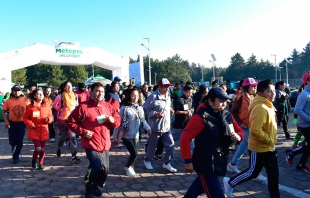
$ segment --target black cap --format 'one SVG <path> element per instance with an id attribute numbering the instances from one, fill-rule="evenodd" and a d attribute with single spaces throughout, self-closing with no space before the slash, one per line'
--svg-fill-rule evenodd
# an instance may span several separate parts
<path id="1" fill-rule="evenodd" d="M 214 88 L 213 88 L 210 90 L 209 91 L 207 95 L 206 94 L 206 99 L 213 98 L 219 98 L 221 100 L 229 100 L 230 98 L 227 94 L 222 88 L 216 87 Z"/>
<path id="2" fill-rule="evenodd" d="M 12 88 L 13 91 L 20 90 L 21 90 L 21 87 L 18 85 L 14 85 Z"/>

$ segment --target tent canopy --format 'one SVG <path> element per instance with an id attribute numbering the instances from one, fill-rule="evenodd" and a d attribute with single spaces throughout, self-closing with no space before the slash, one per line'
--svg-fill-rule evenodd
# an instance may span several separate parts
<path id="1" fill-rule="evenodd" d="M 0 87 L 6 86 L 0 90 L 9 91 L 10 87 L 11 77 L 11 71 L 14 70 L 38 64 L 39 63 L 54 65 L 70 65 L 74 66 L 85 65 L 93 65 L 110 70 L 112 70 L 113 76 L 118 76 L 124 81 L 129 81 L 129 59 L 107 52 L 95 46 L 92 47 L 80 48 L 74 45 L 76 43 L 66 42 L 59 42 L 59 44 L 54 46 L 45 45 L 40 43 L 36 43 L 32 45 L 19 49 L 3 53 L 0 53 L 0 70 L 3 71 L 0 75 Z"/>

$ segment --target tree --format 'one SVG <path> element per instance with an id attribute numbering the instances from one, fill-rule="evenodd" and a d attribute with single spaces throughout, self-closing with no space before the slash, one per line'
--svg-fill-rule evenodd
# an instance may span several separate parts
<path id="1" fill-rule="evenodd" d="M 13 70 L 11 73 L 12 77 L 12 82 L 14 82 L 16 84 L 22 85 L 26 85 L 27 83 L 27 70 L 26 68 L 22 68 L 22 69 Z"/>
<path id="2" fill-rule="evenodd" d="M 97 66 L 87 65 L 88 66 L 84 66 L 86 71 L 87 78 L 88 78 L 93 75 L 93 68 L 94 70 L 94 76 L 96 76 L 98 74 L 108 79 L 112 79 L 112 71 L 110 70 L 105 69 Z"/>
<path id="3" fill-rule="evenodd" d="M 228 79 L 242 79 L 246 78 L 246 75 L 244 73 L 245 62 L 243 58 L 240 54 L 241 53 L 236 53 L 235 55 L 231 57 L 231 61 L 229 66 L 226 70 L 226 75 L 224 76 Z"/>
<path id="4" fill-rule="evenodd" d="M 61 66 L 62 69 L 65 75 L 66 80 L 72 81 L 71 82 L 73 86 L 77 86 L 77 84 L 86 80 L 87 76 L 86 71 L 84 66 Z"/>

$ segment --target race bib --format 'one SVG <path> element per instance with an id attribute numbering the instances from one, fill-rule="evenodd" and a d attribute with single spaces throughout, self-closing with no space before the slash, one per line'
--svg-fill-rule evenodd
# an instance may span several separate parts
<path id="1" fill-rule="evenodd" d="M 235 132 L 233 125 L 234 124 L 229 124 L 229 127 L 231 132 Z"/>
<path id="2" fill-rule="evenodd" d="M 33 113 L 33 117 L 40 117 L 40 111 L 34 111 Z"/>
<path id="3" fill-rule="evenodd" d="M 183 107 L 184 111 L 189 110 L 189 108 L 188 104 L 184 104 Z"/>
<path id="4" fill-rule="evenodd" d="M 105 121 L 106 117 L 105 115 L 101 115 L 97 117 L 97 120 L 99 124 L 101 124 Z"/>

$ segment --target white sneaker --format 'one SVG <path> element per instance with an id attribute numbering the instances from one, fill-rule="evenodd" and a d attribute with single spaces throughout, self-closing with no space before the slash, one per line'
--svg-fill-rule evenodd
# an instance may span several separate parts
<path id="1" fill-rule="evenodd" d="M 134 176 L 136 174 L 134 168 L 131 166 L 130 165 L 131 172 Z"/>
<path id="2" fill-rule="evenodd" d="M 122 143 L 118 143 L 120 144 L 113 146 L 116 148 L 120 148 L 124 146 Z"/>
<path id="3" fill-rule="evenodd" d="M 267 178 L 260 173 L 261 174 L 257 175 L 259 176 L 254 179 L 255 180 L 263 184 L 268 184 L 268 182 Z"/>
<path id="4" fill-rule="evenodd" d="M 164 168 L 173 173 L 177 172 L 177 169 L 173 168 L 170 164 L 169 162 L 166 166 L 165 162 L 163 165 L 163 169 Z"/>
<path id="5" fill-rule="evenodd" d="M 225 177 L 223 178 L 224 190 L 224 191 L 228 198 L 232 198 L 233 194 L 233 189 L 228 182 L 230 179 L 231 178 Z"/>
<path id="6" fill-rule="evenodd" d="M 144 161 L 144 164 L 147 169 L 152 170 L 153 168 L 150 161 Z"/>
<path id="7" fill-rule="evenodd" d="M 132 168 L 130 166 L 129 168 L 125 167 L 125 171 L 127 176 L 132 177 L 134 176 L 134 173 Z"/>
<path id="8" fill-rule="evenodd" d="M 51 142 L 55 142 L 55 138 L 51 138 L 50 141 Z"/>
<path id="9" fill-rule="evenodd" d="M 241 172 L 242 171 L 238 170 L 239 169 L 235 166 L 231 164 L 231 161 L 227 166 L 227 171 L 229 172 L 236 173 L 237 174 Z"/>

